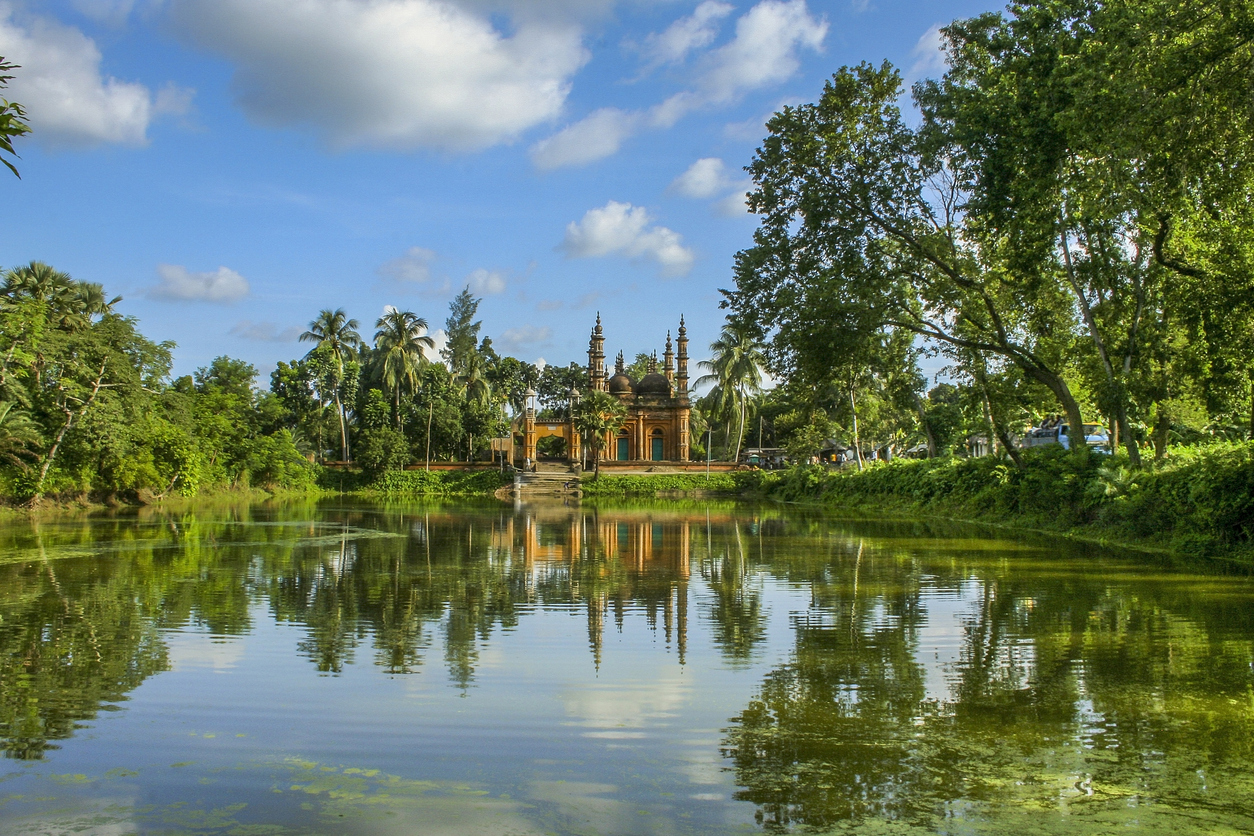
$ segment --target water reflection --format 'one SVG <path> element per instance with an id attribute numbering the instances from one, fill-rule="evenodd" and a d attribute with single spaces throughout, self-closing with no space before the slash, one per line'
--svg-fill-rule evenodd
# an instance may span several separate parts
<path id="1" fill-rule="evenodd" d="M 533 687 L 580 716 L 533 714 L 516 735 L 551 746 L 573 726 L 580 741 L 621 747 L 644 738 L 655 717 L 722 755 L 725 771 L 700 766 L 701 786 L 687 797 L 720 807 L 703 825 L 757 822 L 768 830 L 884 827 L 893 832 L 959 832 L 1254 829 L 1254 598 L 1248 579 L 1183 573 L 1068 549 L 966 536 L 933 527 L 842 523 L 780 509 L 659 505 L 634 508 L 368 506 L 340 502 L 77 520 L 0 527 L 0 736 L 7 758 L 39 761 L 103 710 L 113 710 L 147 679 L 170 669 L 175 634 L 198 632 L 225 642 L 276 624 L 291 630 L 302 670 L 341 681 L 355 669 L 402 682 L 436 674 L 469 700 L 482 690 L 490 648 L 535 628 L 546 613 L 565 613 L 580 638 L 573 655 L 554 658 Z M 654 637 L 654 668 L 666 657 L 683 675 L 609 684 L 596 680 L 613 664 L 616 632 Z M 662 780 L 636 776 L 645 790 L 587 776 L 622 806 Z M 688 732 L 684 712 L 727 704 L 714 720 Z M 543 810 L 558 782 L 518 789 Z M 683 771 L 659 748 L 645 759 L 660 774 Z M 524 743 L 515 766 L 519 776 L 537 768 Z M 488 742 L 467 757 L 505 757 Z M 579 759 L 610 756 L 575 748 Z M 688 828 L 678 813 L 669 830 Z"/>

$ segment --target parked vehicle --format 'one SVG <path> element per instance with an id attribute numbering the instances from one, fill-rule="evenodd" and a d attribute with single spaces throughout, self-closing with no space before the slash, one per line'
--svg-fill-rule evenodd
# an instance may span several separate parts
<path id="1" fill-rule="evenodd" d="M 1045 446 L 1053 444 L 1060 444 L 1067 449 L 1071 448 L 1072 440 L 1069 425 L 1061 422 L 1030 429 L 1023 439 L 1021 446 L 1027 448 Z M 1106 429 L 1099 424 L 1084 424 L 1084 442 L 1092 449 L 1105 453 L 1110 453 L 1110 439 Z"/>

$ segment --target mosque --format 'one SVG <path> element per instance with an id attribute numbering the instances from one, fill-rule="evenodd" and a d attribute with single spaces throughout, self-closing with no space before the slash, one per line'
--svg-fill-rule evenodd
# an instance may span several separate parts
<path id="1" fill-rule="evenodd" d="M 623 429 L 603 447 L 605 460 L 625 462 L 688 462 L 690 458 L 689 424 L 691 409 L 689 396 L 688 341 L 684 320 L 681 315 L 675 344 L 668 331 L 661 369 L 654 351 L 646 374 L 637 382 L 627 375 L 623 352 L 617 354 L 613 376 L 606 365 L 605 338 L 599 312 L 588 347 L 587 389 L 607 392 L 625 403 L 628 415 Z M 579 435 L 565 422 L 536 422 L 532 408 L 520 420 L 516 428 L 521 444 L 515 448 L 518 459 L 536 460 L 536 441 L 547 436 L 561 436 L 567 440 L 567 454 L 571 462 L 580 461 Z"/>

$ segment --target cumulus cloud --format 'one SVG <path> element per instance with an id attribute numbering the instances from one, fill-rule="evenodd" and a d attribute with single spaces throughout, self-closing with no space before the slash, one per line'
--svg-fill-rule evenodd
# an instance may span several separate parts
<path id="1" fill-rule="evenodd" d="M 650 34 L 646 39 L 642 51 L 650 67 L 681 62 L 694 50 L 708 46 L 717 35 L 719 22 L 734 10 L 733 5 L 715 0 L 707 0 L 699 5 L 691 15 L 677 20 L 663 32 Z"/>
<path id="2" fill-rule="evenodd" d="M 734 191 L 716 202 L 715 207 L 718 213 L 725 216 L 733 217 L 749 213 L 747 202 L 747 193 L 754 187 L 752 181 L 746 180 L 736 184 Z"/>
<path id="3" fill-rule="evenodd" d="M 377 275 L 397 281 L 416 284 L 425 284 L 432 278 L 431 265 L 437 254 L 432 250 L 420 247 L 410 247 L 403 256 L 387 261 L 377 269 Z"/>
<path id="4" fill-rule="evenodd" d="M 237 272 L 226 267 L 220 267 L 214 272 L 192 272 L 180 265 L 160 264 L 157 268 L 159 283 L 148 290 L 147 295 L 151 298 L 172 301 L 202 301 L 227 303 L 236 301 L 248 295 L 250 288 L 248 281 Z"/>
<path id="5" fill-rule="evenodd" d="M 682 236 L 666 227 L 650 226 L 651 217 L 644 207 L 636 207 L 628 203 L 610 201 L 603 207 L 589 210 L 580 221 L 567 224 L 565 237 L 560 247 L 570 258 L 605 257 L 615 255 L 637 260 L 646 259 L 656 262 L 664 275 L 683 275 L 689 272 L 695 259 L 693 251 L 682 245 Z"/>
<path id="6" fill-rule="evenodd" d="M 431 338 L 434 345 L 430 348 L 423 347 L 422 350 L 426 358 L 432 362 L 442 362 L 440 352 L 446 347 L 448 340 L 448 333 L 442 328 L 428 334 Z"/>
<path id="7" fill-rule="evenodd" d="M 809 12 L 805 0 L 763 0 L 738 19 L 734 39 L 706 54 L 698 65 L 694 88 L 680 92 L 647 110 L 629 111 L 605 107 L 532 146 L 532 162 L 542 170 L 586 164 L 615 154 L 627 138 L 647 128 L 668 128 L 692 110 L 728 104 L 746 93 L 785 81 L 799 69 L 801 50 L 820 51 L 829 28 L 826 20 L 814 18 Z"/>
<path id="8" fill-rule="evenodd" d="M 285 343 L 297 342 L 302 331 L 301 327 L 293 326 L 281 329 L 277 324 L 270 322 L 255 322 L 248 320 L 243 320 L 232 327 L 230 334 L 251 341 Z"/>
<path id="9" fill-rule="evenodd" d="M 803 49 L 819 51 L 828 31 L 827 21 L 811 17 L 804 0 L 763 0 L 737 21 L 735 39 L 711 53 L 699 85 L 710 102 L 720 103 L 732 100 L 745 92 L 784 81 L 796 72 L 799 66 L 798 50 Z"/>
<path id="10" fill-rule="evenodd" d="M 152 119 L 159 111 L 147 86 L 101 75 L 102 55 L 95 42 L 79 30 L 42 17 L 19 17 L 9 4 L 0 2 L 0 55 L 20 66 L 6 94 L 26 107 L 33 130 L 32 139 L 52 145 L 85 146 L 107 143 L 144 146 Z M 192 91 L 181 91 L 182 100 L 189 104 Z"/>
<path id="11" fill-rule="evenodd" d="M 365 3 L 342 0 L 170 0 L 171 17 L 180 33 L 197 44 L 223 55 L 235 65 L 234 88 L 238 104 L 253 121 L 266 126 L 305 126 L 321 132 L 336 147 L 363 146 L 409 149 L 474 150 L 510 141 L 529 128 L 559 115 L 573 75 L 588 59 L 578 26 L 561 18 L 521 17 L 512 34 L 502 35 L 484 12 L 438 0 L 374 0 Z"/>
<path id="12" fill-rule="evenodd" d="M 505 291 L 507 283 L 505 275 L 498 271 L 490 271 L 480 268 L 471 272 L 467 278 L 467 286 L 472 293 L 482 296 L 497 295 Z"/>
<path id="13" fill-rule="evenodd" d="M 552 334 L 552 329 L 547 326 L 540 327 L 528 325 L 506 329 L 500 336 L 497 344 L 507 353 L 514 354 L 519 353 L 526 348 L 547 345 L 551 342 Z"/>
<path id="14" fill-rule="evenodd" d="M 945 43 L 941 31 L 941 24 L 934 24 L 921 36 L 912 50 L 911 55 L 915 60 L 905 77 L 908 83 L 930 76 L 943 74 L 947 65 L 947 57 L 944 47 Z"/>
<path id="15" fill-rule="evenodd" d="M 644 121 L 642 114 L 622 111 L 616 108 L 602 108 L 551 136 L 538 142 L 531 148 L 530 153 L 534 165 L 541 170 L 550 170 L 562 167 L 582 165 L 613 155 L 618 151 L 624 140 L 637 132 Z"/>
<path id="16" fill-rule="evenodd" d="M 729 185 L 724 162 L 718 158 L 702 158 L 693 163 L 687 170 L 673 181 L 670 189 L 684 196 L 699 199 L 710 198 L 722 191 Z"/>

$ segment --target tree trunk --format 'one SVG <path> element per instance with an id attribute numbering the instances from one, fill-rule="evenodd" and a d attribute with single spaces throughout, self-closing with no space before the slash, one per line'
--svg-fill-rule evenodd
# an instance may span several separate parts
<path id="1" fill-rule="evenodd" d="M 104 376 L 108 360 L 106 356 L 99 370 L 90 395 L 77 412 L 71 410 L 67 407 L 61 406 L 66 414 L 66 422 L 59 431 L 43 462 L 35 488 L 35 499 L 42 495 L 42 488 L 47 475 L 50 470 L 65 436 L 77 418 L 81 418 L 94 401 L 103 385 Z"/>
<path id="2" fill-rule="evenodd" d="M 1157 403 L 1157 413 L 1153 433 L 1153 443 L 1155 451 L 1155 461 L 1162 461 L 1166 458 L 1170 426 L 1169 416 L 1165 414 L 1162 403 Z"/>
<path id="3" fill-rule="evenodd" d="M 746 401 L 742 392 L 741 402 L 740 422 L 735 454 L 732 460 L 734 463 L 738 463 L 739 452 L 742 444 L 746 418 Z"/>
<path id="4" fill-rule="evenodd" d="M 863 471 L 865 467 L 860 445 L 859 429 L 855 394 L 853 385 L 851 384 L 848 391 L 851 408 L 853 436 L 855 453 L 859 471 Z"/>
<path id="5" fill-rule="evenodd" d="M 928 459 L 937 457 L 937 447 L 934 435 L 930 427 L 926 417 L 926 413 L 922 399 L 916 392 L 911 392 L 912 398 L 920 423 L 920 425 L 924 432 L 928 451 Z"/>
<path id="6" fill-rule="evenodd" d="M 341 438 L 341 460 L 347 462 L 348 460 L 348 447 L 346 426 L 344 413 L 337 388 L 334 399 L 335 401 L 340 428 Z"/>
<path id="7" fill-rule="evenodd" d="M 429 401 L 429 417 L 427 429 L 426 452 L 426 463 L 425 470 L 429 473 L 430 465 L 431 433 L 433 410 L 433 401 Z"/>

